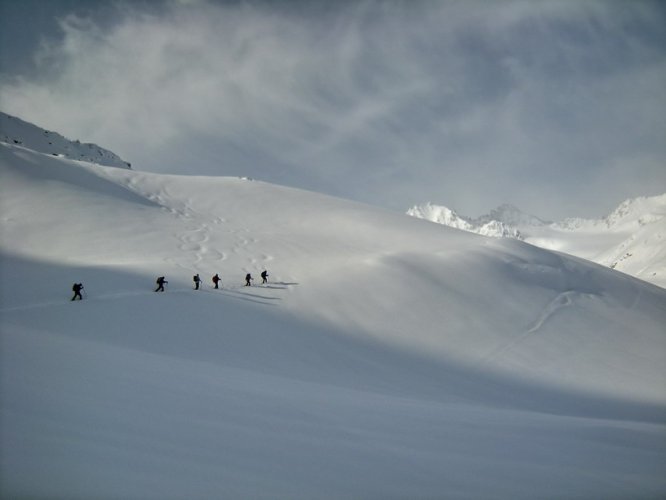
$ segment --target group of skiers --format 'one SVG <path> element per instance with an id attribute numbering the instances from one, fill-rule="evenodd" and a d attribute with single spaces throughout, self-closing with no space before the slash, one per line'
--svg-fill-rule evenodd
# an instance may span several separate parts
<path id="1" fill-rule="evenodd" d="M 202 281 L 199 274 L 193 275 L 194 289 L 199 291 Z M 157 279 L 158 288 L 154 291 L 164 291 L 163 283 L 168 283 L 162 276 Z M 218 274 L 215 274 L 212 278 L 214 285 L 214 289 L 219 289 L 219 283 L 222 281 Z M 268 272 L 265 270 L 261 272 L 262 284 L 267 284 Z M 251 286 L 251 282 L 253 279 L 250 273 L 248 273 L 245 278 L 246 286 Z"/>
<path id="2" fill-rule="evenodd" d="M 74 294 L 71 300 L 73 301 L 77 298 L 82 301 L 83 298 L 81 292 L 84 288 L 82 283 L 76 283 L 71 287 Z M 164 292 L 165 290 L 164 285 L 169 283 L 164 276 L 159 276 L 156 281 L 157 287 L 155 292 Z M 199 274 L 193 275 L 194 289 L 199 291 L 202 281 Z M 215 289 L 219 289 L 219 286 L 221 279 L 217 273 L 212 278 Z M 268 272 L 265 270 L 261 272 L 262 284 L 267 284 Z M 248 273 L 245 278 L 246 286 L 250 286 L 253 279 L 250 273 Z"/>
<path id="3" fill-rule="evenodd" d="M 265 270 L 261 273 L 262 283 L 262 284 L 266 284 L 267 280 L 268 274 L 266 270 Z M 253 279 L 250 273 L 249 272 L 246 276 L 245 281 L 246 279 L 246 285 L 244 286 L 251 286 L 251 281 L 253 281 Z"/>

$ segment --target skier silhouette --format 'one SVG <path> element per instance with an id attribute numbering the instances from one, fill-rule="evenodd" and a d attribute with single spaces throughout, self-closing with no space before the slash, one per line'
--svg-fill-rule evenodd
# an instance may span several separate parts
<path id="1" fill-rule="evenodd" d="M 168 281 L 166 281 L 164 276 L 162 276 L 157 278 L 156 282 L 158 286 L 155 292 L 162 291 L 160 292 L 164 292 L 164 284 L 168 283 Z"/>
<path id="2" fill-rule="evenodd" d="M 218 289 L 218 283 L 221 281 L 218 275 L 219 274 L 215 274 L 212 279 L 212 282 L 213 280 L 215 286 L 213 287 L 216 289 Z"/>
<path id="3" fill-rule="evenodd" d="M 74 290 L 74 295 L 71 300 L 72 301 L 73 301 L 78 297 L 80 301 L 81 300 L 82 300 L 81 290 L 85 287 L 80 283 L 75 283 L 72 287 L 73 292 Z"/>
<path id="4" fill-rule="evenodd" d="M 195 290 L 199 290 L 199 288 L 201 280 L 198 273 L 197 275 L 194 275 L 193 280 L 195 284 Z"/>
<path id="5" fill-rule="evenodd" d="M 265 269 L 261 274 L 262 282 L 262 284 L 266 284 L 267 282 L 268 273 Z"/>
<path id="6" fill-rule="evenodd" d="M 245 278 L 246 282 L 246 285 L 244 286 L 251 286 L 251 282 L 253 279 L 250 273 L 248 273 Z"/>

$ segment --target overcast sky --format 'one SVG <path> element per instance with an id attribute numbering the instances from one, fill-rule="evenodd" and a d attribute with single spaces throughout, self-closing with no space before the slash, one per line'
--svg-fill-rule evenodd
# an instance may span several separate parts
<path id="1" fill-rule="evenodd" d="M 402 211 L 425 201 L 446 205 L 466 215 L 479 216 L 506 201 L 543 218 L 604 215 L 626 198 L 666 192 L 666 3 L 642 1 L 332 1 L 153 1 L 0 0 L 0 110 L 67 136 L 111 149 L 140 170 L 170 173 L 246 176 L 350 198 Z"/>

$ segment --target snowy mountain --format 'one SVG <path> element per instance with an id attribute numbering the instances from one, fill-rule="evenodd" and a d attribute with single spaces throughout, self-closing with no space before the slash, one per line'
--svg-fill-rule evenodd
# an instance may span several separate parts
<path id="1" fill-rule="evenodd" d="M 505 205 L 478 219 L 474 219 L 459 215 L 448 208 L 428 203 L 408 209 L 408 215 L 487 236 L 516 238 L 540 247 L 563 252 L 590 260 L 666 288 L 666 193 L 664 195 L 627 200 L 609 215 L 597 220 L 573 218 L 558 222 L 548 222 L 526 214 L 509 205 Z"/>
<path id="2" fill-rule="evenodd" d="M 486 224 L 490 222 L 499 222 L 508 227 L 541 226 L 548 224 L 549 223 L 537 217 L 525 213 L 513 205 L 505 204 L 493 210 L 488 214 L 476 220 L 476 224 Z"/>
<path id="3" fill-rule="evenodd" d="M 522 239 L 520 231 L 510 223 L 504 222 L 501 217 L 501 213 L 516 213 L 508 204 L 504 209 L 502 207 L 492 214 L 476 219 L 463 216 L 446 207 L 425 203 L 427 204 L 413 207 L 407 211 L 408 215 L 448 226 L 486 236 L 495 237 L 510 237 Z"/>
<path id="4" fill-rule="evenodd" d="M 584 260 L 545 250 L 514 239 L 491 239 L 324 195 L 238 178 L 161 175 L 97 165 L 27 149 L 12 142 L 0 144 L 0 343 L 0 495 L 4 498 L 470 498 L 503 499 L 564 498 L 660 498 L 666 495 L 666 331 L 666 290 Z M 73 282 L 84 283 L 84 300 L 71 302 Z M 191 277 L 197 272 L 205 279 L 203 290 L 194 291 Z M 154 292 L 158 275 L 167 278 L 166 292 Z M 209 279 L 218 272 L 223 286 L 215 291 Z M 252 287 L 242 286 L 246 272 L 256 277 Z M 263 286 L 256 278 L 266 268 L 270 281 Z"/>
<path id="5" fill-rule="evenodd" d="M 43 129 L 13 116 L 0 112 L 0 141 L 21 146 L 35 151 L 75 160 L 79 160 L 102 165 L 126 168 L 131 168 L 131 164 L 123 160 L 115 154 L 94 144 L 71 141 L 57 133 Z"/>

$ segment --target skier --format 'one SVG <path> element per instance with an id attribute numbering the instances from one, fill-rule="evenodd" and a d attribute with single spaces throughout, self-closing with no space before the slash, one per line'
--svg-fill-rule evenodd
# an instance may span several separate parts
<path id="1" fill-rule="evenodd" d="M 215 274 L 212 279 L 212 282 L 213 280 L 215 286 L 213 287 L 216 289 L 218 289 L 218 283 L 221 281 L 218 275 L 219 274 Z"/>
<path id="2" fill-rule="evenodd" d="M 246 279 L 246 285 L 244 286 L 251 286 L 251 282 L 253 279 L 250 274 L 249 272 L 246 276 L 245 281 Z"/>
<path id="3" fill-rule="evenodd" d="M 72 288 L 74 295 L 71 300 L 72 301 L 73 301 L 78 297 L 80 301 L 81 300 L 82 300 L 81 290 L 85 287 L 80 283 L 75 283 Z"/>
<path id="4" fill-rule="evenodd" d="M 164 292 L 164 284 L 166 284 L 169 282 L 167 281 L 166 281 L 164 276 L 162 276 L 157 278 L 156 282 L 158 286 L 155 292 L 162 291 L 160 292 Z"/>
<path id="5" fill-rule="evenodd" d="M 267 282 L 268 273 L 265 269 L 261 274 L 262 282 L 262 284 L 266 284 Z"/>
<path id="6" fill-rule="evenodd" d="M 193 280 L 195 284 L 195 290 L 199 290 L 199 288 L 201 280 L 199 274 L 197 274 L 193 276 Z"/>

